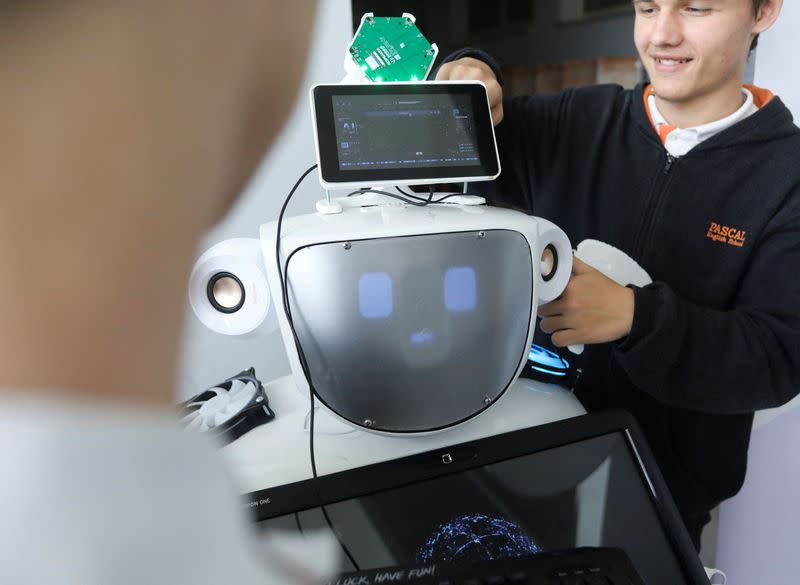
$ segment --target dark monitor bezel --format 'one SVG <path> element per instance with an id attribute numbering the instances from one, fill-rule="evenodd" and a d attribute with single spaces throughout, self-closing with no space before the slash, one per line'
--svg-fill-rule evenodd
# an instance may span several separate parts
<path id="1" fill-rule="evenodd" d="M 500 164 L 485 85 L 478 82 L 425 82 L 413 83 L 359 84 L 354 85 L 322 84 L 311 87 L 312 111 L 314 115 L 315 135 L 321 183 L 330 186 L 360 184 L 376 185 L 383 184 L 411 184 L 488 180 L 496 178 L 500 173 Z M 333 97 L 359 95 L 453 95 L 469 93 L 475 114 L 478 149 L 481 162 L 477 165 L 424 167 L 364 170 L 340 170 L 333 104 Z"/>
<path id="2" fill-rule="evenodd" d="M 258 521 L 335 503 L 523 456 L 611 433 L 623 433 L 644 486 L 649 487 L 649 496 L 688 585 L 708 585 L 708 578 L 675 504 L 641 431 L 633 416 L 622 410 L 606 410 L 438 449 L 390 461 L 379 463 L 251 493 L 247 495 L 250 509 Z M 447 453 L 452 463 L 444 463 L 442 457 Z"/>

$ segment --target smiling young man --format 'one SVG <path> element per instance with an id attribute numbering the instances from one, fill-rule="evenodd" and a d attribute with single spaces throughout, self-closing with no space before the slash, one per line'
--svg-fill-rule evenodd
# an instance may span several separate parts
<path id="1" fill-rule="evenodd" d="M 620 286 L 586 264 L 576 260 L 573 277 L 562 297 L 540 309 L 542 331 L 551 333 L 554 345 L 589 344 L 583 358 L 584 374 L 575 391 L 589 410 L 611 407 L 627 408 L 639 419 L 697 548 L 711 509 L 738 491 L 744 479 L 753 411 L 786 403 L 800 390 L 800 198 L 800 132 L 780 99 L 764 89 L 742 85 L 747 57 L 758 38 L 778 17 L 783 0 L 635 0 L 635 44 L 651 82 L 629 90 L 610 85 L 566 90 L 557 94 L 503 100 L 499 67 L 487 54 L 468 48 L 451 55 L 439 71 L 437 79 L 482 79 L 489 90 L 504 173 L 489 189 L 494 200 L 549 219 L 563 228 L 575 244 L 588 237 L 605 241 L 629 254 L 646 269 L 655 282 L 642 288 Z"/>

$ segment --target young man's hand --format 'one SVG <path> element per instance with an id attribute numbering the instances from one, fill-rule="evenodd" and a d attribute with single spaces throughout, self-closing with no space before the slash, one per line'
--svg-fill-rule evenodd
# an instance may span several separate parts
<path id="1" fill-rule="evenodd" d="M 538 313 L 542 318 L 540 326 L 543 331 L 552 334 L 552 343 L 558 347 L 563 347 L 575 344 L 594 344 L 615 341 L 629 334 L 632 326 L 634 307 L 633 291 L 615 282 L 596 269 L 574 257 L 573 262 L 572 276 L 561 296 L 555 300 L 538 308 Z"/>
<path id="2" fill-rule="evenodd" d="M 497 125 L 503 120 L 502 89 L 492 69 L 485 62 L 472 58 L 466 57 L 442 65 L 437 73 L 436 80 L 441 81 L 472 80 L 478 80 L 483 82 L 487 89 L 493 124 Z"/>

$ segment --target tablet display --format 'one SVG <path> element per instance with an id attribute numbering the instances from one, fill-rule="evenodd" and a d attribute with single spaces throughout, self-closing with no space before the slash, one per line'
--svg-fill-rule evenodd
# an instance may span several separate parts
<path id="1" fill-rule="evenodd" d="M 317 85 L 311 91 L 321 182 L 327 186 L 347 185 L 411 184 L 490 180 L 500 174 L 499 162 L 485 87 L 479 83 L 433 83 L 401 84 Z"/>

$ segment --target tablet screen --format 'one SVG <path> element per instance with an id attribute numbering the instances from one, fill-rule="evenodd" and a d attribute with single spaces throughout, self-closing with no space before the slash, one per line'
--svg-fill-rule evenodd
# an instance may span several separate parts
<path id="1" fill-rule="evenodd" d="M 354 86 L 334 85 L 317 86 L 312 90 L 321 176 L 324 182 L 334 184 L 361 182 L 379 184 L 388 182 L 403 183 L 492 179 L 499 174 L 499 165 L 485 89 L 482 85 L 473 83 L 432 84 L 366 84 Z"/>

